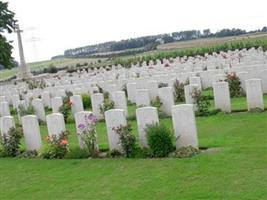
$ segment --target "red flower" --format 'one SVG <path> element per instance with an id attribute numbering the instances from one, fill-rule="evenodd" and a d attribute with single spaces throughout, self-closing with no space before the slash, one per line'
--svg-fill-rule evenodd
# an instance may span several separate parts
<path id="1" fill-rule="evenodd" d="M 71 105 L 72 107 L 73 103 L 70 99 L 68 103 L 70 107 Z"/>
<path id="2" fill-rule="evenodd" d="M 65 139 L 64 139 L 60 141 L 60 145 L 67 145 L 68 143 L 69 142 Z"/>

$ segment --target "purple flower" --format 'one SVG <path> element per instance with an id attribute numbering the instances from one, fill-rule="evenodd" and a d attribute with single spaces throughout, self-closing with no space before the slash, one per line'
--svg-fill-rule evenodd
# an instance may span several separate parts
<path id="1" fill-rule="evenodd" d="M 83 130 L 87 127 L 83 124 L 79 124 L 78 127 L 80 130 Z"/>
<path id="2" fill-rule="evenodd" d="M 92 113 L 90 113 L 87 117 L 88 120 L 92 123 L 96 123 L 97 121 L 97 120 L 96 116 Z"/>

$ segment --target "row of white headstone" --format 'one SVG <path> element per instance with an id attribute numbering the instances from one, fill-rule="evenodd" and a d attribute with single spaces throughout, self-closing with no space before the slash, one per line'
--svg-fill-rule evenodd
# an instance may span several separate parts
<path id="1" fill-rule="evenodd" d="M 155 81 L 151 90 L 145 89 L 138 89 L 131 87 L 133 83 L 127 85 L 128 86 L 128 99 L 131 101 L 134 95 L 137 107 L 150 106 L 153 99 L 153 97 L 159 96 L 162 103 L 161 109 L 165 114 L 170 116 L 172 106 L 175 105 L 172 87 L 168 87 L 158 88 Z M 17 110 L 20 104 L 25 107 L 30 104 L 32 105 L 39 120 L 45 121 L 45 105 L 51 105 L 53 113 L 58 113 L 60 108 L 63 104 L 62 97 L 54 97 L 50 99 L 50 96 L 42 99 L 36 98 L 30 101 L 22 100 L 18 100 L 17 95 L 13 95 L 17 100 L 14 104 Z M 264 108 L 263 91 L 261 81 L 260 79 L 249 79 L 244 83 L 246 84 L 245 88 L 247 99 L 247 105 L 248 111 L 250 111 L 257 108 L 263 110 Z M 220 110 L 227 113 L 231 112 L 231 102 L 228 83 L 223 81 L 219 81 L 213 83 L 213 88 L 215 107 Z M 123 109 L 128 117 L 127 99 L 124 91 L 114 91 L 111 96 L 111 98 L 114 102 L 114 107 L 118 109 Z M 96 93 L 91 95 L 92 106 L 92 110 L 98 119 L 103 119 L 104 117 L 100 109 L 104 102 L 104 97 L 102 93 Z M 185 104 L 194 104 L 194 100 L 192 96 L 194 89 L 201 90 L 201 83 L 197 78 L 195 84 L 189 84 L 184 87 L 185 95 Z M 72 103 L 71 109 L 74 117 L 75 113 L 85 110 L 84 109 L 82 99 L 80 95 L 74 95 L 69 98 Z M 6 101 L 0 101 L 0 116 L 9 116 L 10 114 L 9 103 Z M 5 100 L 3 97 L 1 100 Z"/>
<path id="2" fill-rule="evenodd" d="M 172 119 L 174 132 L 176 139 L 176 148 L 191 146 L 198 148 L 197 131 L 193 105 L 189 104 L 178 105 L 172 106 Z M 127 125 L 127 121 L 125 111 L 121 109 L 112 109 L 105 112 L 105 117 L 109 146 L 110 150 L 116 149 L 121 151 L 122 149 L 119 139 L 119 135 L 115 132 L 114 128 Z M 36 115 L 26 115 L 21 118 L 22 126 L 27 150 L 39 150 L 42 145 L 39 123 Z M 137 109 L 136 112 L 138 131 L 140 140 L 140 145 L 143 147 L 148 147 L 146 132 L 147 125 L 159 124 L 159 120 L 157 108 L 153 107 L 143 107 Z M 53 113 L 46 116 L 46 120 L 49 136 L 62 134 L 61 133 L 66 130 L 63 114 L 59 113 Z M 79 124 L 86 124 L 85 116 L 90 114 L 92 112 L 86 111 L 82 111 L 75 113 L 75 119 L 76 129 L 80 147 L 84 149 L 84 144 L 80 136 L 80 129 L 78 128 Z M 5 116 L 0 119 L 1 135 L 7 134 L 11 127 L 15 127 L 13 116 Z"/>

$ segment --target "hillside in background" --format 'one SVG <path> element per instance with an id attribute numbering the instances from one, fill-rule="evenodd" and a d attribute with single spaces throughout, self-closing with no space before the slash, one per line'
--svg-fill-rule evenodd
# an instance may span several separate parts
<path id="1" fill-rule="evenodd" d="M 157 49 L 157 46 L 163 44 L 169 44 L 169 43 L 192 40 L 203 38 L 214 38 L 216 41 L 216 38 L 220 38 L 232 36 L 238 36 L 247 34 L 263 32 L 267 32 L 267 28 L 266 26 L 261 29 L 256 30 L 247 32 L 248 31 L 237 28 L 229 29 L 223 29 L 214 33 L 211 32 L 209 28 L 202 31 L 198 30 L 191 30 L 169 33 L 156 35 L 133 38 L 122 40 L 117 42 L 113 41 L 92 45 L 65 50 L 64 55 L 66 57 L 76 57 L 97 56 L 101 56 L 122 55 L 127 55 L 136 53 L 140 53 L 148 51 Z M 125 50 L 129 50 L 126 53 Z"/>

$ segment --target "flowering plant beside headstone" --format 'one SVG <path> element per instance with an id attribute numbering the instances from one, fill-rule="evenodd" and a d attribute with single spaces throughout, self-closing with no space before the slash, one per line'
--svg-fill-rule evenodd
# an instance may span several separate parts
<path id="1" fill-rule="evenodd" d="M 60 134 L 61 135 L 56 135 L 48 136 L 46 137 L 47 145 L 44 149 L 41 154 L 43 158 L 50 159 L 56 159 L 54 158 L 60 159 L 64 158 L 67 153 L 69 149 L 68 146 L 69 146 L 68 139 L 69 132 L 67 131 L 65 131 Z"/>
<path id="2" fill-rule="evenodd" d="M 94 157 L 98 155 L 97 135 L 96 128 L 97 120 L 96 116 L 92 113 L 89 114 L 84 116 L 85 122 L 78 125 L 80 132 L 79 134 L 82 141 L 91 156 Z"/>
<path id="3" fill-rule="evenodd" d="M 227 73 L 227 78 L 226 80 L 229 84 L 230 96 L 233 97 L 238 97 L 242 95 L 242 91 L 240 78 L 237 76 L 235 72 L 233 72 L 228 74 Z"/>
<path id="4" fill-rule="evenodd" d="M 64 96 L 63 103 L 63 105 L 59 108 L 59 112 L 63 114 L 65 122 L 66 122 L 71 110 L 71 105 L 72 107 L 73 103 L 70 99 L 70 97 L 68 94 L 65 98 Z"/>

